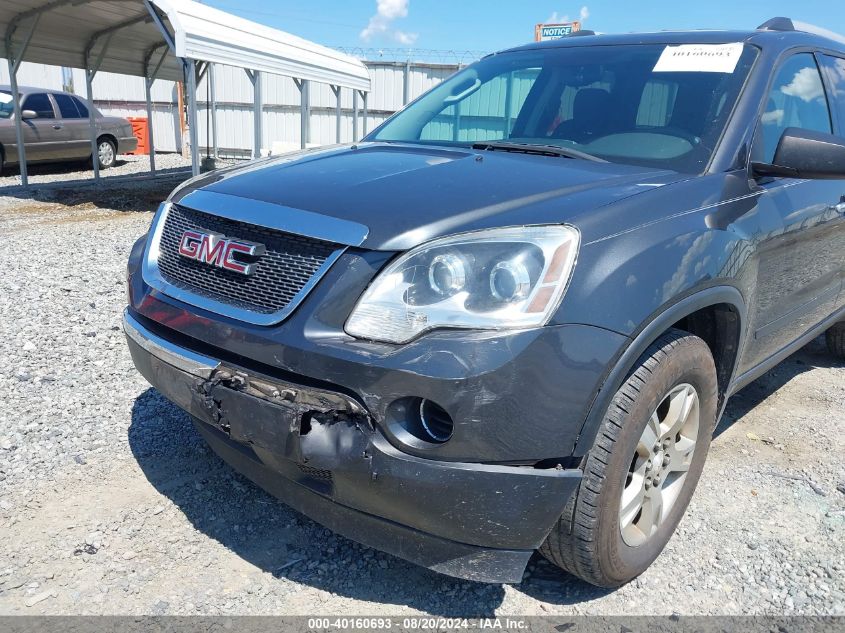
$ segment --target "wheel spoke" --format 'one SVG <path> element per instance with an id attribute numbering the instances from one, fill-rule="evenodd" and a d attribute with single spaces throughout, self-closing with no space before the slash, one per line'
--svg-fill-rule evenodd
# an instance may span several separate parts
<path id="1" fill-rule="evenodd" d="M 660 486 L 653 486 L 645 491 L 641 515 L 637 525 L 647 538 L 655 531 L 662 521 L 663 505 L 663 494 Z"/>
<path id="2" fill-rule="evenodd" d="M 667 456 L 670 458 L 669 465 L 669 470 L 673 472 L 686 472 L 689 468 L 691 457 L 695 449 L 696 444 L 696 440 L 682 436 L 679 441 L 672 441 L 666 451 Z"/>
<path id="3" fill-rule="evenodd" d="M 660 427 L 660 421 L 656 412 L 651 415 L 641 436 L 639 443 L 639 448 L 647 452 L 645 454 L 651 453 L 653 447 L 658 441 L 661 434 Z"/>
<path id="4" fill-rule="evenodd" d="M 685 425 L 696 402 L 697 396 L 693 388 L 686 384 L 670 395 L 670 404 L 665 423 L 669 428 L 661 435 L 661 439 L 668 437 L 671 438 L 676 436 Z"/>
<path id="5" fill-rule="evenodd" d="M 645 492 L 644 481 L 643 477 L 635 474 L 631 483 L 623 490 L 622 499 L 620 510 L 620 526 L 623 530 L 628 527 L 636 517 L 640 510 L 643 504 Z"/>

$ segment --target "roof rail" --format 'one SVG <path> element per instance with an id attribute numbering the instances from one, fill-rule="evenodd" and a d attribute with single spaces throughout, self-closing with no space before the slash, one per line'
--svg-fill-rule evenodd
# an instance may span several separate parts
<path id="1" fill-rule="evenodd" d="M 792 19 L 785 17 L 773 17 L 757 27 L 757 30 L 776 31 L 795 31 L 796 29 Z"/>
<path id="2" fill-rule="evenodd" d="M 841 43 L 845 43 L 845 36 L 821 27 L 794 20 L 784 17 L 775 17 L 760 25 L 757 30 L 787 32 L 802 32 L 828 38 Z"/>

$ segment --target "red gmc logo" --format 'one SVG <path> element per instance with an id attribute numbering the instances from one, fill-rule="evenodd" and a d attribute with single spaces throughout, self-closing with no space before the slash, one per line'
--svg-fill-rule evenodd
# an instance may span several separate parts
<path id="1" fill-rule="evenodd" d="M 179 246 L 179 254 L 184 257 L 220 268 L 245 275 L 251 275 L 254 271 L 256 263 L 248 263 L 235 258 L 238 256 L 261 257 L 265 252 L 265 246 L 261 244 L 230 239 L 222 235 L 191 230 L 187 230 L 182 235 Z"/>

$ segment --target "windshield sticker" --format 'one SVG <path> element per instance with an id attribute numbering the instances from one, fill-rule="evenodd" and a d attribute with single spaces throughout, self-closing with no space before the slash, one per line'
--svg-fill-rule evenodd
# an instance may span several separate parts
<path id="1" fill-rule="evenodd" d="M 689 45 L 667 46 L 663 52 L 652 72 L 699 72 L 722 73 L 733 73 L 743 52 L 743 43 L 732 43 L 731 44 L 709 45 Z"/>

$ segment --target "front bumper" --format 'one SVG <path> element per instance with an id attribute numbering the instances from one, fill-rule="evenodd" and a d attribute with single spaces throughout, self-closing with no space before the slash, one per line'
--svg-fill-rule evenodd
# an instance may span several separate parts
<path id="1" fill-rule="evenodd" d="M 381 433 L 365 407 L 350 395 L 276 379 L 178 346 L 152 331 L 142 320 L 127 312 L 123 322 L 135 366 L 153 386 L 195 418 L 197 426 L 212 448 L 233 467 L 294 508 L 335 531 L 364 544 L 449 575 L 485 582 L 519 582 L 529 557 L 546 536 L 580 482 L 580 469 L 542 469 L 427 459 L 398 451 Z"/>

